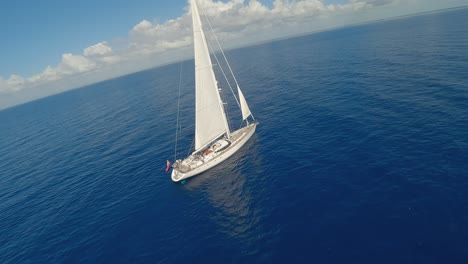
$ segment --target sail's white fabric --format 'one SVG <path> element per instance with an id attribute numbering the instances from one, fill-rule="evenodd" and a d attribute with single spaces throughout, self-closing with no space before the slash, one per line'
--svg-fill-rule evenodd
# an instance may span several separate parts
<path id="1" fill-rule="evenodd" d="M 196 2 L 192 0 L 191 5 L 193 25 L 195 62 L 196 110 L 195 118 L 196 120 L 195 129 L 195 150 L 198 150 L 225 132 L 229 129 L 218 90 L 217 83 L 213 70 L 210 56 L 202 26 Z"/>
<path id="2" fill-rule="evenodd" d="M 243 120 L 247 119 L 251 114 L 249 107 L 241 90 L 239 86 L 237 86 L 237 87 L 240 103 L 242 115 Z"/>

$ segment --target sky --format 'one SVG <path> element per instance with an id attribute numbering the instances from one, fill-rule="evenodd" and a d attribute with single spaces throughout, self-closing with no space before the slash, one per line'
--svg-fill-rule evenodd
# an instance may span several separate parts
<path id="1" fill-rule="evenodd" d="M 111 78 L 187 58 L 192 57 L 191 21 L 188 0 L 167 0 L 163 1 L 147 0 L 83 0 L 79 1 L 59 0 L 47 0 L 37 1 L 18 0 L 14 1 L 3 1 L 0 10 L 0 109 Z M 369 21 L 453 7 L 468 6 L 468 0 L 221 0 L 198 0 L 200 8 L 207 14 L 221 43 L 228 43 L 227 47 L 238 47 L 282 37 Z"/>

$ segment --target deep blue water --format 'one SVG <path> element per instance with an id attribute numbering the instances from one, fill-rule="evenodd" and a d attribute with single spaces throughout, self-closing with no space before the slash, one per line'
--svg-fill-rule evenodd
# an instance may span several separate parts
<path id="1" fill-rule="evenodd" d="M 173 159 L 177 92 L 180 64 L 170 65 L 114 79 L 5 110 L 0 112 L 0 263 L 269 263 L 273 262 L 338 263 L 468 263 L 468 63 L 468 9 L 464 9 L 346 28 L 258 45 L 227 52 L 252 110 L 260 124 L 252 140 L 237 154 L 221 165 L 188 181 L 185 185 L 173 183 L 164 171 L 166 159 Z M 179 142 L 180 152 L 187 152 L 193 136 L 193 60 L 181 64 L 186 77 L 183 81 L 182 124 L 185 137 Z"/>

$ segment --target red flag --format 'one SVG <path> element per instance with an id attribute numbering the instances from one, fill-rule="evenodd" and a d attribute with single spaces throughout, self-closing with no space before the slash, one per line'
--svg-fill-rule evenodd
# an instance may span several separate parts
<path id="1" fill-rule="evenodd" d="M 168 172 L 170 168 L 171 164 L 169 160 L 167 160 L 166 169 L 165 171 Z"/>

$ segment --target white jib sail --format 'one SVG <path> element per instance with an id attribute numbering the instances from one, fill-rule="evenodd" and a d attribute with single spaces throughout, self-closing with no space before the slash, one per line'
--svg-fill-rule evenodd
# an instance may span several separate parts
<path id="1" fill-rule="evenodd" d="M 243 120 L 247 119 L 251 114 L 249 107 L 241 90 L 239 86 L 237 86 L 240 103 L 242 115 Z"/>
<path id="2" fill-rule="evenodd" d="M 208 48 L 202 26 L 196 2 L 192 0 L 191 5 L 193 25 L 194 44 L 195 64 L 195 88 L 196 98 L 195 129 L 195 150 L 199 149 L 227 131 L 229 133 L 229 129 L 226 117 L 224 113 L 222 102 L 219 93 Z"/>

